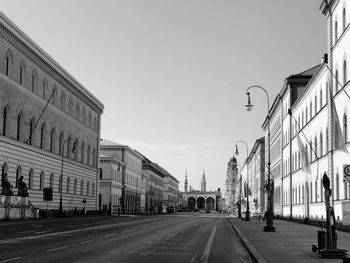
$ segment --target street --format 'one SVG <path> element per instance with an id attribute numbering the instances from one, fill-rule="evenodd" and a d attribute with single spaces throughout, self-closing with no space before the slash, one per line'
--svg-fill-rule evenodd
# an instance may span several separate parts
<path id="1" fill-rule="evenodd" d="M 99 217 L 69 218 L 16 222 L 12 221 L 0 223 L 0 262 L 153 262 L 252 262 L 246 250 L 242 245 L 231 226 L 225 217 L 218 215 L 184 214 L 138 217 Z"/>

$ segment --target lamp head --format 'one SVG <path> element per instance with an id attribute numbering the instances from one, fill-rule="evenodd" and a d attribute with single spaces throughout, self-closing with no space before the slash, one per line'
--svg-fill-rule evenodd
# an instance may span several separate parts
<path id="1" fill-rule="evenodd" d="M 251 111 L 253 107 L 252 103 L 251 105 L 250 93 L 248 92 L 247 91 L 248 101 L 248 102 L 245 106 L 247 110 L 247 111 Z"/>
<path id="2" fill-rule="evenodd" d="M 235 153 L 237 157 L 239 154 L 237 143 L 235 146 L 236 148 Z"/>

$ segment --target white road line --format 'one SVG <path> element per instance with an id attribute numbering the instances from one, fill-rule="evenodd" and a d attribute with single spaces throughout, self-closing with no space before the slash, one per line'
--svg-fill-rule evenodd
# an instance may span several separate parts
<path id="1" fill-rule="evenodd" d="M 136 230 L 137 229 L 129 229 L 131 230 L 127 230 L 122 232 L 123 234 L 132 232 Z"/>
<path id="2" fill-rule="evenodd" d="M 42 231 L 38 232 L 33 233 L 35 234 L 43 234 L 48 232 L 46 231 Z"/>
<path id="3" fill-rule="evenodd" d="M 66 246 L 61 246 L 63 247 L 59 247 L 47 250 L 44 252 L 50 252 L 60 250 L 68 247 Z"/>
<path id="4" fill-rule="evenodd" d="M 90 243 L 95 241 L 95 239 L 89 239 L 91 240 L 87 240 L 80 243 L 81 244 L 85 244 Z"/>
<path id="5" fill-rule="evenodd" d="M 128 252 L 123 255 L 126 256 L 127 256 L 131 254 L 136 251 L 136 249 L 132 249 L 134 250 L 131 250 Z"/>
<path id="6" fill-rule="evenodd" d="M 213 230 L 207 242 L 206 246 L 200 259 L 200 263 L 207 263 L 208 261 L 208 260 L 211 250 L 212 243 L 216 232 L 216 225 L 214 225 Z"/>
<path id="7" fill-rule="evenodd" d="M 116 233 L 111 233 L 113 234 L 108 234 L 103 237 L 106 238 L 112 237 L 118 234 Z"/>
<path id="8" fill-rule="evenodd" d="M 30 230 L 29 231 L 25 231 L 17 232 L 21 234 L 22 234 L 35 232 L 35 230 Z"/>
<path id="9" fill-rule="evenodd" d="M 23 257 L 14 257 L 16 258 L 12 258 L 0 261 L 0 263 L 8 262 L 20 259 Z"/>
<path id="10" fill-rule="evenodd" d="M 155 249 L 151 249 L 149 250 L 148 250 L 143 253 L 141 253 L 142 256 L 146 256 L 150 254 L 155 251 Z"/>

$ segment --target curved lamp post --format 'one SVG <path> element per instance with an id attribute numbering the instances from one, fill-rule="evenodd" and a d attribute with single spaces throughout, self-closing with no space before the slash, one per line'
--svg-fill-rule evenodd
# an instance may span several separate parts
<path id="1" fill-rule="evenodd" d="M 248 144 L 244 141 L 238 141 L 235 143 L 236 149 L 235 153 L 237 157 L 239 155 L 238 146 L 237 144 L 240 143 L 244 144 L 246 148 L 246 164 L 249 156 L 248 151 Z M 242 169 L 240 169 L 240 202 L 238 210 L 238 218 L 241 218 L 241 204 L 242 186 Z M 249 201 L 249 195 L 247 191 L 247 208 L 246 212 L 245 221 L 250 221 Z M 248 180 L 248 173 L 247 176 L 247 186 L 249 189 Z M 250 104 L 250 100 L 249 98 L 249 102 Z"/>
<path id="2" fill-rule="evenodd" d="M 248 97 L 248 102 L 245 106 L 249 112 L 250 111 L 252 110 L 253 106 L 251 103 L 250 94 L 250 89 L 254 88 L 258 88 L 264 91 L 266 95 L 267 99 L 267 111 L 268 139 L 268 164 L 267 162 L 268 168 L 268 179 L 267 183 L 266 188 L 268 195 L 267 216 L 267 225 L 263 227 L 265 232 L 273 232 L 275 231 L 275 227 L 273 225 L 273 201 L 272 197 L 274 189 L 273 188 L 273 182 L 272 182 L 270 177 L 271 175 L 271 171 L 270 167 L 271 163 L 270 152 L 270 105 L 268 92 L 262 87 L 258 85 L 253 85 L 249 87 L 248 87 L 246 91 L 246 93 Z"/>

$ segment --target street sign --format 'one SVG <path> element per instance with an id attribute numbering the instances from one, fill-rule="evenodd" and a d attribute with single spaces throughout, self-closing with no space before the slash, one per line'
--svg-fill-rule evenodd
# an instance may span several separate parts
<path id="1" fill-rule="evenodd" d="M 343 167 L 344 181 L 347 182 L 347 181 L 350 182 L 350 165 L 348 164 L 344 164 Z"/>

